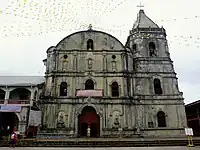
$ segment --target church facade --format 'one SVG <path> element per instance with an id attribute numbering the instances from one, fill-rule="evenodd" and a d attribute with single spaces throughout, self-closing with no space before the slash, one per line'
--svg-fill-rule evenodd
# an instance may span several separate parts
<path id="1" fill-rule="evenodd" d="M 55 46 L 50 47 L 47 51 L 47 59 L 43 60 L 46 66 L 45 79 L 44 87 L 38 103 L 42 112 L 42 123 L 37 136 L 43 136 L 98 137 L 130 137 L 141 136 L 146 137 L 150 136 L 167 137 L 172 137 L 184 135 L 184 129 L 187 125 L 184 104 L 183 93 L 179 91 L 177 78 L 168 48 L 165 29 L 160 27 L 147 17 L 143 10 L 140 10 L 132 29 L 129 34 L 125 46 L 118 39 L 107 33 L 94 30 L 90 27 L 88 30 L 76 32 L 64 38 Z"/>

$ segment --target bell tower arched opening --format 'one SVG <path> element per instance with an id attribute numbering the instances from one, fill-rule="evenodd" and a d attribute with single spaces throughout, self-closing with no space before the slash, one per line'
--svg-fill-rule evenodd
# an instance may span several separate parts
<path id="1" fill-rule="evenodd" d="M 100 118 L 98 114 L 97 114 L 95 109 L 94 108 L 90 106 L 87 106 L 83 108 L 82 112 L 78 117 L 78 133 L 79 137 L 99 137 L 100 133 Z"/>

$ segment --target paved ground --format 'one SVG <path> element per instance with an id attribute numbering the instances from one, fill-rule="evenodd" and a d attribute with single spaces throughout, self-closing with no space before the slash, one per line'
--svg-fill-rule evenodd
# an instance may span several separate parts
<path id="1" fill-rule="evenodd" d="M 40 147 L 42 148 L 38 147 L 20 147 L 22 148 L 16 147 L 15 150 L 95 150 L 93 149 L 100 150 L 200 150 L 200 147 L 128 147 L 130 148 L 126 147 L 122 148 L 118 147 L 114 148 L 56 148 L 50 147 L 46 148 Z M 0 147 L 0 150 L 5 150 L 14 149 L 12 148 L 4 147 Z"/>

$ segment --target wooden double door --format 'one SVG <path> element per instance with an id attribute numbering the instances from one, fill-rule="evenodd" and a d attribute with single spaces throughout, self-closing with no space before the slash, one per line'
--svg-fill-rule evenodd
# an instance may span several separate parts
<path id="1" fill-rule="evenodd" d="M 90 129 L 90 137 L 99 137 L 100 133 L 100 119 L 99 115 L 98 115 L 93 107 L 88 106 L 84 108 L 81 115 L 80 114 L 78 120 L 79 118 L 78 131 L 79 137 L 87 137 L 87 131 L 89 127 Z"/>

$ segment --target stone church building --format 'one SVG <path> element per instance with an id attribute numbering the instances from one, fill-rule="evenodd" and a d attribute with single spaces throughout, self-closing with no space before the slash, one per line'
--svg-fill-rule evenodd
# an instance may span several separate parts
<path id="1" fill-rule="evenodd" d="M 156 24 L 145 14 L 143 10 L 140 10 L 135 23 L 129 34 L 125 45 L 121 43 L 118 39 L 107 33 L 100 31 L 93 30 L 91 26 L 88 30 L 73 33 L 64 38 L 55 46 L 51 46 L 47 51 L 47 59 L 43 60 L 46 66 L 45 78 L 45 82 L 42 93 L 38 102 L 42 113 L 42 123 L 37 136 L 61 136 L 82 137 L 86 136 L 95 137 L 118 137 L 116 136 L 129 137 L 141 136 L 145 137 L 152 136 L 164 137 L 162 136 L 174 137 L 183 135 L 186 124 L 186 118 L 184 104 L 183 93 L 179 91 L 177 78 L 168 48 L 165 29 Z"/>

